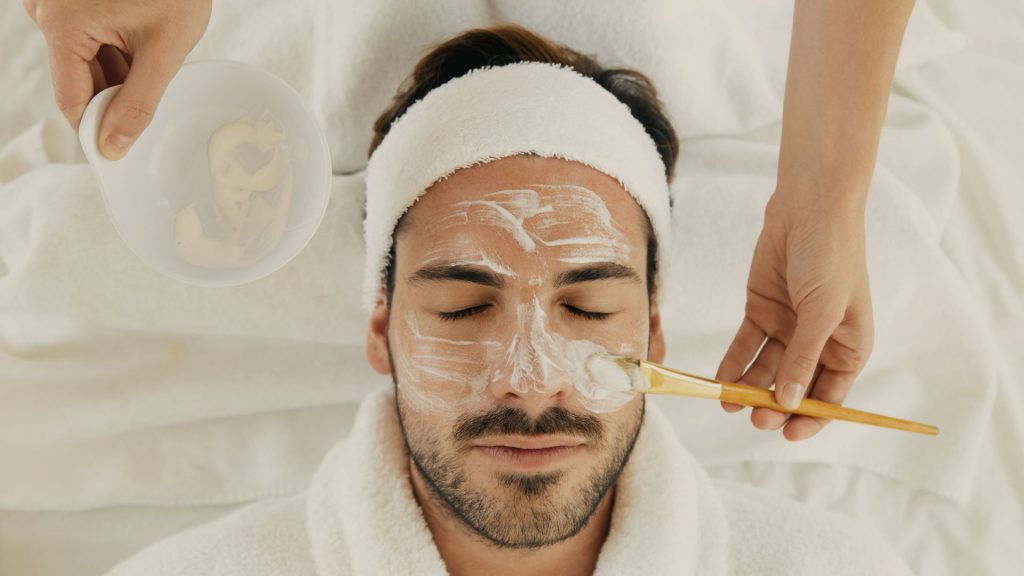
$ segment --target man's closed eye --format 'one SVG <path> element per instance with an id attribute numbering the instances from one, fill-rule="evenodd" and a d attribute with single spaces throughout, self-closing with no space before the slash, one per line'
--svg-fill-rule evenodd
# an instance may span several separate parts
<path id="1" fill-rule="evenodd" d="M 438 317 L 444 321 L 455 321 L 477 315 L 483 312 L 492 305 L 485 304 L 448 312 L 439 312 Z M 607 319 L 613 313 L 603 312 L 597 312 L 585 310 L 564 303 L 562 304 L 569 313 L 584 320 L 598 321 Z"/>

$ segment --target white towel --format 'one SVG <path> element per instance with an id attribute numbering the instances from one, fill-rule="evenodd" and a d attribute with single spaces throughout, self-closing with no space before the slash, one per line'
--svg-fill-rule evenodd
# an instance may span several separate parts
<path id="1" fill-rule="evenodd" d="M 406 454 L 390 388 L 364 400 L 351 435 L 331 451 L 316 474 L 307 494 L 248 506 L 221 519 L 158 543 L 111 570 L 109 576 L 312 574 L 323 576 L 441 575 L 447 572 L 411 489 Z M 886 543 L 856 520 L 728 481 L 713 481 L 681 443 L 658 409 L 650 406 L 634 450 L 617 484 L 610 531 L 600 553 L 595 573 L 600 576 L 692 574 L 701 576 L 770 574 L 899 575 L 912 573 Z"/>

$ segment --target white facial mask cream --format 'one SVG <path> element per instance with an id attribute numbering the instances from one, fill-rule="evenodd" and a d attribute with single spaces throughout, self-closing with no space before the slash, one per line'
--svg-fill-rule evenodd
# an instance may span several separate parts
<path id="1" fill-rule="evenodd" d="M 502 340 L 455 340 L 424 334 L 415 315 L 411 311 L 406 318 L 408 333 L 400 332 L 395 341 L 396 349 L 393 358 L 401 375 L 399 385 L 412 405 L 423 410 L 456 410 L 473 401 L 491 385 L 503 382 L 521 395 L 534 391 L 549 395 L 561 388 L 572 386 L 581 404 L 590 411 L 600 413 L 616 411 L 636 396 L 627 374 L 607 356 L 608 348 L 587 340 L 568 340 L 549 328 L 537 299 L 530 304 L 521 304 L 517 309 L 517 326 Z M 638 351 L 625 344 L 616 353 L 635 357 Z"/>
<path id="2" fill-rule="evenodd" d="M 446 236 L 446 241 L 437 243 L 425 253 L 421 266 L 442 262 L 448 265 L 474 265 L 487 268 L 511 281 L 520 279 L 522 299 L 515 307 L 515 320 L 496 321 L 470 339 L 447 339 L 422 328 L 438 321 L 411 311 L 403 317 L 404 329 L 396 330 L 392 357 L 397 366 L 400 387 L 413 408 L 425 410 L 456 410 L 478 399 L 492 385 L 503 383 L 520 395 L 534 391 L 550 395 L 561 388 L 572 388 L 578 401 L 588 410 L 599 413 L 617 411 L 636 396 L 630 385 L 612 371 L 613 366 L 602 366 L 591 359 L 605 357 L 600 351 L 637 357 L 645 343 L 645 324 L 635 326 L 615 351 L 589 340 L 569 339 L 553 329 L 541 303 L 544 282 L 538 274 L 519 274 L 490 247 L 471 242 L 464 236 Z M 437 230 L 471 224 L 497 228 L 497 233 L 512 241 L 512 248 L 543 259 L 571 263 L 626 262 L 630 251 L 625 236 L 615 225 L 604 202 L 596 193 L 580 186 L 535 185 L 527 189 L 508 190 L 485 194 L 481 199 L 454 203 L 452 211 L 438 223 Z"/>
<path id="3" fill-rule="evenodd" d="M 626 238 L 615 225 L 605 203 L 596 193 L 582 186 L 568 185 L 534 185 L 530 188 L 499 191 L 483 195 L 480 199 L 454 203 L 454 210 L 438 224 L 442 229 L 469 224 L 493 226 L 511 236 L 526 253 L 542 250 L 553 260 L 569 263 L 583 263 L 605 261 L 622 261 L 628 259 L 630 250 Z"/>
<path id="4" fill-rule="evenodd" d="M 208 142 L 209 170 L 214 183 L 213 199 L 197 201 L 178 212 L 175 222 L 175 247 L 180 258 L 191 264 L 207 268 L 232 268 L 248 265 L 263 257 L 279 243 L 285 229 L 291 205 L 292 193 L 292 177 L 288 161 L 285 134 L 277 129 L 272 121 L 262 120 L 253 123 L 240 121 L 223 125 L 214 132 Z"/>
<path id="5" fill-rule="evenodd" d="M 465 237 L 459 236 L 452 242 L 429 248 L 424 256 L 422 266 L 440 263 L 452 265 L 474 265 L 486 268 L 497 274 L 510 278 L 516 278 L 515 272 L 505 265 L 493 255 L 469 242 Z"/>

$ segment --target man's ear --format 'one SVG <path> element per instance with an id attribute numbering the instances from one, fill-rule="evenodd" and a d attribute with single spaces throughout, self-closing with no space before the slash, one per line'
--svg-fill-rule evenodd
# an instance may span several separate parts
<path id="1" fill-rule="evenodd" d="M 378 373 L 384 375 L 390 374 L 392 369 L 389 358 L 387 334 L 389 313 L 385 298 L 382 294 L 370 316 L 368 330 L 366 346 L 366 353 L 369 364 Z"/>
<path id="2" fill-rule="evenodd" d="M 663 363 L 666 355 L 666 347 L 659 307 L 658 307 L 656 295 L 651 299 L 650 312 L 650 331 L 648 347 L 648 360 L 657 363 Z"/>

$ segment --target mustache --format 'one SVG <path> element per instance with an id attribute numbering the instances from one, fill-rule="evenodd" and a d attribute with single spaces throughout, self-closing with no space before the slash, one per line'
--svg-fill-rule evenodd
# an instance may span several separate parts
<path id="1" fill-rule="evenodd" d="M 458 442 L 467 443 L 473 440 L 490 435 L 511 435 L 534 436 L 553 434 L 563 434 L 581 436 L 596 442 L 602 440 L 604 433 L 604 424 L 597 416 L 577 414 L 563 407 L 551 406 L 543 411 L 536 420 L 531 420 L 524 410 L 512 407 L 502 407 L 481 415 L 460 418 L 453 433 L 454 439 Z"/>

